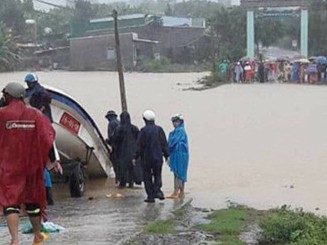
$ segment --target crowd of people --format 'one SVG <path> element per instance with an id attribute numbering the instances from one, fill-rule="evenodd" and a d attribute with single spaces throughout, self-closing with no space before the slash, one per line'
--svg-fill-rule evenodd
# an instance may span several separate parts
<path id="1" fill-rule="evenodd" d="M 11 239 L 10 245 L 19 245 L 18 234 L 19 217 L 23 208 L 27 214 L 32 225 L 34 236 L 33 245 L 40 245 L 47 239 L 47 235 L 41 231 L 41 223 L 47 221 L 46 206 L 54 203 L 51 192 L 51 181 L 50 172 L 54 170 L 62 174 L 62 169 L 55 143 L 55 131 L 52 125 L 53 121 L 51 111 L 51 96 L 39 82 L 36 74 L 28 73 L 24 80 L 28 88 L 19 83 L 13 82 L 7 84 L 2 91 L 3 96 L 0 100 L 0 147 L 2 152 L 0 156 L 0 206 L 6 219 Z M 162 183 L 162 167 L 165 159 L 174 175 L 174 192 L 168 197 L 173 199 L 184 198 L 184 190 L 187 179 L 187 173 L 189 156 L 187 135 L 184 128 L 184 120 L 181 114 L 174 115 L 171 119 L 174 128 L 167 139 L 163 129 L 155 123 L 156 114 L 151 110 L 147 110 L 142 114 L 145 125 L 140 131 L 132 122 L 129 113 L 125 111 L 120 114 L 120 121 L 115 111 L 109 111 L 105 116 L 108 120 L 108 137 L 106 141 L 111 147 L 111 158 L 116 178 L 117 188 L 133 187 L 144 182 L 145 191 L 147 196 L 144 201 L 148 203 L 154 203 L 156 199 L 164 200 L 166 195 L 161 191 Z"/>
<path id="2" fill-rule="evenodd" d="M 236 62 L 230 62 L 226 59 L 215 68 L 218 70 L 223 80 L 226 81 L 238 83 L 247 83 L 258 82 L 262 83 L 267 82 L 284 82 L 316 84 L 327 83 L 327 58 L 321 56 L 317 57 L 313 57 L 310 59 L 304 59 L 304 58 L 292 61 L 285 59 L 281 59 L 274 61 L 260 61 L 247 59 Z"/>

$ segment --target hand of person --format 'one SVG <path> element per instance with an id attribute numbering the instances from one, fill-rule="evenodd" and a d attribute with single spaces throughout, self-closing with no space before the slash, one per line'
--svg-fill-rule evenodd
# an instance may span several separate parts
<path id="1" fill-rule="evenodd" d="M 132 159 L 132 165 L 135 166 L 136 166 L 136 159 Z"/>
<path id="2" fill-rule="evenodd" d="M 63 172 L 63 169 L 61 165 L 59 160 L 55 160 L 57 161 L 51 162 L 49 161 L 46 166 L 46 167 L 49 171 L 54 170 L 58 173 L 60 173 L 62 176 Z"/>
<path id="3" fill-rule="evenodd" d="M 63 175 L 63 169 L 60 163 L 61 162 L 57 160 L 53 163 L 55 164 L 54 169 L 56 172 L 62 175 Z"/>
<path id="4" fill-rule="evenodd" d="M 45 110 L 45 106 L 42 106 L 40 109 L 41 112 L 43 113 Z"/>

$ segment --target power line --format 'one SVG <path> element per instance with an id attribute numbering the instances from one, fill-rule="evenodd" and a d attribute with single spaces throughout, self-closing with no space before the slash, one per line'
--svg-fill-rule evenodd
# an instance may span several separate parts
<path id="1" fill-rule="evenodd" d="M 34 0 L 34 1 L 50 6 L 60 8 L 65 8 L 65 6 L 55 4 L 42 0 Z"/>

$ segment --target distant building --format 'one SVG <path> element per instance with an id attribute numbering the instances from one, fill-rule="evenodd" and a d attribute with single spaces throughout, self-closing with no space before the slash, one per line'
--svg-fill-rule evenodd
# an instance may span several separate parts
<path id="1" fill-rule="evenodd" d="M 142 14 L 134 14 L 132 15 L 119 16 L 118 23 L 120 35 L 123 41 L 121 41 L 121 49 L 123 52 L 123 62 L 126 68 L 132 70 L 140 57 L 144 56 L 152 58 L 157 57 L 165 57 L 170 59 L 174 63 L 192 63 L 196 61 L 196 55 L 201 49 L 199 43 L 204 44 L 203 39 L 205 27 L 205 20 L 200 18 L 181 18 L 165 16 L 161 17 L 149 16 Z M 71 50 L 71 69 L 76 70 L 103 69 L 106 67 L 115 68 L 114 60 L 108 61 L 105 54 L 108 50 L 108 56 L 115 46 L 114 41 L 114 22 L 112 17 L 107 18 L 93 19 L 82 25 L 73 26 L 72 38 L 70 42 Z"/>
<path id="2" fill-rule="evenodd" d="M 117 65 L 116 64 L 115 37 L 112 33 L 103 35 L 75 38 L 70 39 L 70 70 L 116 70 Z M 148 40 L 139 38 L 136 33 L 125 33 L 120 35 L 121 52 L 122 62 L 126 70 L 133 70 L 133 68 L 137 63 L 138 56 L 142 55 L 153 59 L 156 52 L 157 41 Z"/>
<path id="3" fill-rule="evenodd" d="M 169 16 L 162 16 L 161 18 L 163 27 L 164 26 L 171 26 L 169 27 L 176 26 L 195 27 L 200 27 L 204 28 L 206 27 L 206 23 L 204 18 L 184 18 Z"/>

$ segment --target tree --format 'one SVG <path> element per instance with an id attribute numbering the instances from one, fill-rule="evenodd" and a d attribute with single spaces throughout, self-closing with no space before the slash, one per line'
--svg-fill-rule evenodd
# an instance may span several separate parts
<path id="1" fill-rule="evenodd" d="M 245 17 L 240 7 L 234 7 L 229 9 L 221 8 L 215 11 L 214 15 L 208 20 L 209 29 L 208 30 L 208 35 L 212 37 L 213 41 L 216 43 L 214 49 L 211 53 L 216 53 L 216 54 L 220 60 L 224 59 L 237 60 L 243 56 L 245 52 L 245 26 Z"/>
<path id="2" fill-rule="evenodd" d="M 23 6 L 22 6 L 24 13 L 24 15 L 28 17 L 28 18 L 32 18 L 32 15 L 33 17 L 35 12 L 34 7 L 33 0 L 23 0 Z"/>
<path id="3" fill-rule="evenodd" d="M 0 21 L 2 21 L 8 28 L 12 29 L 14 35 L 17 35 L 23 33 L 25 25 L 25 21 L 23 11 L 22 4 L 20 0 L 0 0 Z"/>
<path id="4" fill-rule="evenodd" d="M 168 16 L 174 16 L 174 12 L 172 8 L 168 2 L 167 5 L 167 6 L 165 10 L 165 15 Z"/>
<path id="5" fill-rule="evenodd" d="M 175 16 L 182 17 L 194 17 L 209 18 L 213 17 L 214 14 L 215 16 L 216 11 L 222 8 L 224 6 L 221 4 L 216 2 L 204 0 L 191 0 L 189 1 L 185 1 L 177 3 L 173 6 L 174 8 L 174 12 Z"/>
<path id="6" fill-rule="evenodd" d="M 327 46 L 326 48 L 327 38 L 326 32 L 327 24 L 327 2 L 323 0 L 311 0 L 311 5 L 309 9 L 309 53 L 315 55 L 327 55 Z"/>
<path id="7" fill-rule="evenodd" d="M 94 17 L 96 13 L 92 7 L 92 5 L 89 1 L 83 0 L 78 0 L 75 2 L 75 6 L 73 18 L 74 21 L 78 21 L 83 22 L 88 21 Z"/>
<path id="8" fill-rule="evenodd" d="M 16 63 L 20 61 L 20 58 L 18 54 L 18 51 L 14 42 L 11 35 L 10 31 L 7 30 L 2 22 L 0 22 L 0 71 L 12 70 L 15 67 Z"/>

